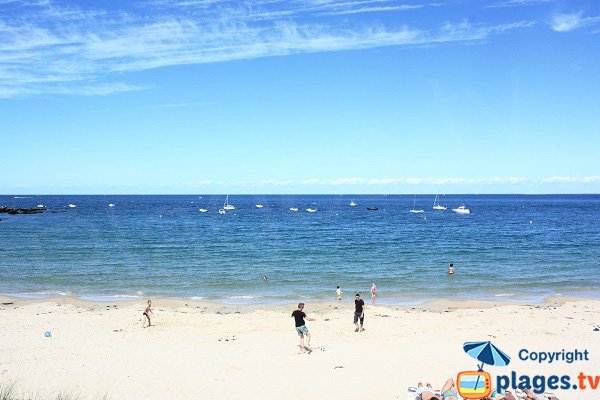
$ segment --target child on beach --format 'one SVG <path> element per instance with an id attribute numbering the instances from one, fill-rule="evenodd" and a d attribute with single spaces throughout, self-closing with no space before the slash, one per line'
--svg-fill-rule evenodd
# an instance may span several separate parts
<path id="1" fill-rule="evenodd" d="M 303 310 L 304 308 L 304 303 L 298 303 L 298 309 L 292 312 L 291 316 L 295 319 L 295 325 L 297 333 L 300 338 L 300 348 L 303 353 L 306 351 L 311 352 L 310 345 L 311 336 L 305 324 L 304 317 L 310 321 L 314 321 L 315 319 L 307 317 Z M 307 344 L 305 348 L 304 344 L 304 339 L 305 335 L 307 338 Z"/>
<path id="2" fill-rule="evenodd" d="M 148 325 L 148 326 L 152 326 L 149 314 L 152 313 L 153 315 L 153 312 L 151 308 L 152 304 L 151 300 L 148 300 L 147 302 L 147 306 L 144 312 L 143 313 L 144 318 L 143 321 L 143 328 L 145 328 L 146 321 L 147 319 Z"/>
<path id="3" fill-rule="evenodd" d="M 372 299 L 375 299 L 376 295 L 377 288 L 376 287 L 375 283 L 372 283 L 371 293 L 372 295 Z"/>
<path id="4" fill-rule="evenodd" d="M 337 286 L 336 294 L 338 302 L 339 301 L 341 301 L 341 297 L 342 293 L 340 286 Z"/>

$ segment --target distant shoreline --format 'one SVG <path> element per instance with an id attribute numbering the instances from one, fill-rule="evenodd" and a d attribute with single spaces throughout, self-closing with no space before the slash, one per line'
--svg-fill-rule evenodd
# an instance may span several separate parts
<path id="1" fill-rule="evenodd" d="M 321 298 L 312 299 L 300 297 L 296 300 L 292 299 L 287 299 L 274 302 L 230 302 L 211 299 L 197 299 L 182 297 L 145 297 L 141 296 L 137 298 L 102 298 L 79 297 L 67 295 L 63 296 L 33 297 L 15 296 L 0 293 L 0 303 L 33 304 L 51 302 L 82 305 L 89 304 L 114 304 L 129 305 L 139 303 L 144 303 L 147 298 L 152 299 L 155 303 L 167 305 L 174 307 L 181 306 L 210 305 L 216 307 L 238 307 L 251 309 L 270 308 L 283 308 L 296 307 L 298 300 L 316 306 L 346 306 L 353 301 L 352 296 L 346 296 L 342 301 L 328 300 Z M 369 295 L 364 295 L 366 306 L 374 306 L 408 308 L 416 308 L 428 310 L 432 310 L 449 308 L 454 309 L 483 309 L 499 307 L 510 305 L 560 305 L 572 302 L 589 301 L 596 301 L 600 299 L 595 297 L 549 296 L 540 301 L 520 301 L 473 299 L 433 299 L 412 303 L 392 303 L 378 300 L 373 304 Z"/>

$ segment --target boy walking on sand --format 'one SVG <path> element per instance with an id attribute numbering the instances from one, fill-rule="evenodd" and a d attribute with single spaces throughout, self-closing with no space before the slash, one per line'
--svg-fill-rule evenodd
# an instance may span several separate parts
<path id="1" fill-rule="evenodd" d="M 355 332 L 360 332 L 364 331 L 363 325 L 364 323 L 364 315 L 365 303 L 361 298 L 359 293 L 356 293 L 355 298 L 355 302 L 354 323 L 356 326 Z"/>
<path id="2" fill-rule="evenodd" d="M 292 312 L 291 316 L 295 319 L 295 324 L 296 330 L 300 339 L 300 348 L 302 352 L 311 351 L 310 344 L 311 336 L 305 324 L 304 317 L 310 321 L 314 321 L 315 319 L 307 317 L 303 310 L 304 308 L 304 303 L 298 303 L 298 309 Z M 305 335 L 307 338 L 307 344 L 305 348 L 304 344 L 304 339 Z"/>
<path id="3" fill-rule="evenodd" d="M 152 305 L 151 300 L 148 300 L 147 302 L 147 306 L 144 312 L 143 313 L 144 318 L 143 321 L 143 328 L 145 328 L 146 321 L 147 319 L 148 325 L 148 326 L 152 326 L 149 314 L 152 313 L 153 315 L 153 312 L 151 308 Z"/>

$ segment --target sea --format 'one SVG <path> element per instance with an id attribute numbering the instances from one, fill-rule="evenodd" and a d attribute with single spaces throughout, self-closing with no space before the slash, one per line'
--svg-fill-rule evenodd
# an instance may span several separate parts
<path id="1" fill-rule="evenodd" d="M 600 297 L 600 195 L 444 195 L 438 200 L 448 211 L 432 211 L 434 195 L 229 195 L 229 203 L 236 207 L 220 215 L 226 195 L 120 195 L 0 196 L 0 205 L 26 208 L 44 204 L 46 212 L 32 215 L 0 215 L 0 294 L 36 298 L 66 296 L 105 301 L 154 298 L 184 298 L 230 303 L 281 303 L 334 300 L 338 284 L 348 300 L 357 292 L 370 299 L 371 284 L 377 285 L 377 302 L 388 304 L 416 304 L 439 299 L 470 299 L 500 301 L 539 302 L 550 296 Z M 450 210 L 464 204 L 472 212 L 463 216 Z M 455 275 L 447 275 L 449 263 L 454 263 Z M 412 214 L 413 205 L 425 212 Z"/>

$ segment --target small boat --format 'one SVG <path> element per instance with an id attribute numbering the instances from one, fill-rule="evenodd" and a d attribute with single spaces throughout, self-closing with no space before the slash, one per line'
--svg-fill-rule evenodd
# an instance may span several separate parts
<path id="1" fill-rule="evenodd" d="M 432 209 L 435 210 L 442 211 L 446 211 L 448 207 L 440 205 L 439 203 L 438 196 L 439 198 L 439 193 L 436 195 Z"/>
<path id="2" fill-rule="evenodd" d="M 357 203 L 353 200 L 348 204 L 353 207 L 358 205 L 358 203 Z"/>
<path id="3" fill-rule="evenodd" d="M 413 204 L 413 208 L 409 211 L 412 213 L 424 213 L 424 210 L 422 209 L 417 209 L 416 206 L 416 194 L 414 197 Z"/>
<path id="4" fill-rule="evenodd" d="M 46 206 L 42 204 L 38 204 L 37 207 L 38 208 L 45 208 Z"/>
<path id="5" fill-rule="evenodd" d="M 255 207 L 258 208 L 262 208 L 265 207 L 261 204 L 256 204 Z"/>
<path id="6" fill-rule="evenodd" d="M 110 203 L 108 206 L 109 207 L 115 207 L 115 204 Z"/>
<path id="7" fill-rule="evenodd" d="M 451 210 L 454 212 L 460 214 L 470 214 L 471 212 L 470 210 L 463 205 L 459 207 Z"/>
<path id="8" fill-rule="evenodd" d="M 291 210 L 289 211 L 295 212 L 299 211 L 299 209 L 295 207 L 292 207 L 288 209 Z"/>
<path id="9" fill-rule="evenodd" d="M 228 203 L 228 196 L 227 194 L 226 199 L 223 208 L 225 210 L 235 210 L 235 206 Z"/>
<path id="10" fill-rule="evenodd" d="M 367 210 L 372 211 L 376 211 L 379 209 L 376 207 L 366 207 Z"/>
<path id="11" fill-rule="evenodd" d="M 306 209 L 307 212 L 312 213 L 316 212 L 318 210 L 315 208 L 310 208 L 310 207 Z"/>
<path id="12" fill-rule="evenodd" d="M 223 209 L 219 209 L 218 212 L 220 215 L 225 215 L 225 210 Z"/>
<path id="13" fill-rule="evenodd" d="M 74 208 L 77 206 L 74 204 L 69 204 L 68 207 L 70 208 Z"/>
<path id="14" fill-rule="evenodd" d="M 199 208 L 198 211 L 202 213 L 206 213 L 208 210 L 203 208 Z"/>

